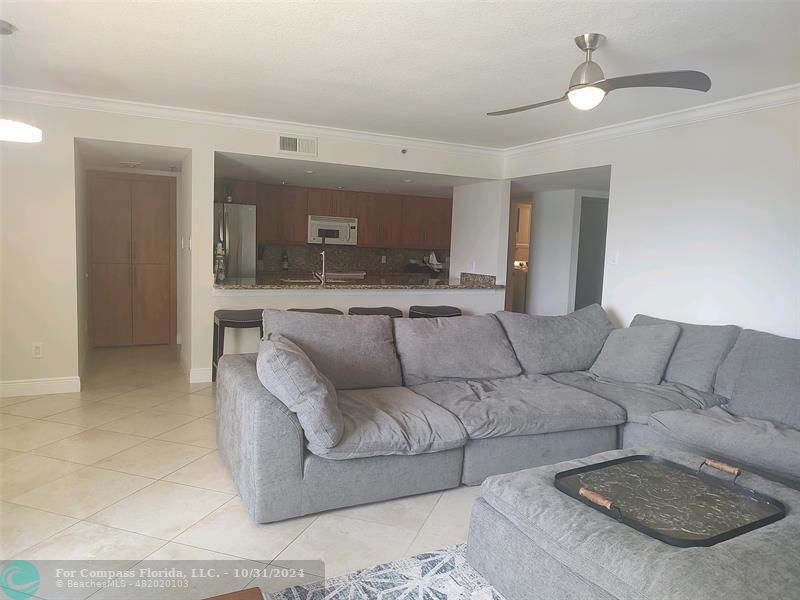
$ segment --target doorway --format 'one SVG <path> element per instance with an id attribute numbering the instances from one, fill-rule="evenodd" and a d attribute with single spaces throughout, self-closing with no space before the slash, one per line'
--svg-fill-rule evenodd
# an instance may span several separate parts
<path id="1" fill-rule="evenodd" d="M 530 228 L 524 299 L 515 306 L 514 298 L 522 295 L 512 282 L 511 299 L 507 298 L 507 309 L 538 315 L 562 315 L 595 303 L 602 303 L 602 297 L 608 216 L 611 166 L 603 166 L 530 176 L 511 181 L 512 205 L 525 200 L 531 204 Z"/>
<path id="2" fill-rule="evenodd" d="M 506 282 L 505 310 L 522 313 L 526 312 L 527 285 L 531 230 L 531 219 L 532 209 L 531 200 L 529 196 L 516 199 L 512 197 L 510 205 L 509 233 L 508 268 L 509 275 Z"/>

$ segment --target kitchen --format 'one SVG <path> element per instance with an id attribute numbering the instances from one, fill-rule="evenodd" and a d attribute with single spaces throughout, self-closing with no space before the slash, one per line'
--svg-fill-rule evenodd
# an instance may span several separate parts
<path id="1" fill-rule="evenodd" d="M 343 174 L 317 173 L 322 167 L 318 164 L 283 160 L 293 169 L 272 161 L 267 176 L 264 169 L 252 169 L 257 158 L 223 155 L 216 162 L 214 240 L 214 285 L 217 290 L 273 289 L 498 289 L 494 276 L 465 273 L 451 281 L 449 270 L 453 206 L 452 186 L 421 184 L 407 177 L 397 178 L 390 174 Z M 280 171 L 291 174 L 284 179 Z M 252 168 L 242 169 L 243 163 Z"/>

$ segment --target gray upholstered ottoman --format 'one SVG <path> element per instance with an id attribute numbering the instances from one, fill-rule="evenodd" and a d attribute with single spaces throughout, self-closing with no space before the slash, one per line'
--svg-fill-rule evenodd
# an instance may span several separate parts
<path id="1" fill-rule="evenodd" d="M 473 509 L 468 540 L 467 559 L 507 600 L 608 599 L 672 599 L 677 600 L 722 598 L 726 600 L 797 598 L 800 582 L 800 492 L 745 472 L 736 482 L 779 500 L 786 506 L 786 517 L 779 521 L 710 547 L 678 548 L 651 538 L 596 511 L 556 489 L 553 484 L 555 474 L 565 470 L 635 454 L 653 454 L 696 469 L 704 458 L 678 451 L 627 449 L 607 452 L 590 457 L 488 478 Z"/>

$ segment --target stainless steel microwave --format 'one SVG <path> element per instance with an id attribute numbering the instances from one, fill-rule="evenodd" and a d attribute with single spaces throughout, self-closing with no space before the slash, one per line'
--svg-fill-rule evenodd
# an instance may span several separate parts
<path id="1" fill-rule="evenodd" d="M 322 244 L 324 239 L 325 244 L 336 245 L 357 245 L 357 237 L 358 219 L 350 217 L 341 217 L 308 215 L 308 236 L 307 241 L 311 244 Z"/>

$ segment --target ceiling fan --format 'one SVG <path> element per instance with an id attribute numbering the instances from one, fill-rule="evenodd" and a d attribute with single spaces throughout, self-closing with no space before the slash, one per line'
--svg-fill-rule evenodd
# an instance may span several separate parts
<path id="1" fill-rule="evenodd" d="M 607 79 L 599 65 L 592 60 L 592 54 L 606 39 L 604 35 L 597 33 L 587 33 L 574 38 L 575 43 L 586 55 L 586 59 L 574 71 L 567 91 L 560 98 L 514 108 L 487 113 L 488 116 L 500 116 L 524 111 L 557 103 L 567 100 L 576 108 L 582 110 L 589 110 L 600 104 L 606 94 L 618 89 L 642 87 L 663 87 L 687 89 L 706 92 L 711 88 L 711 80 L 705 73 L 689 70 L 647 73 L 617 77 Z"/>

